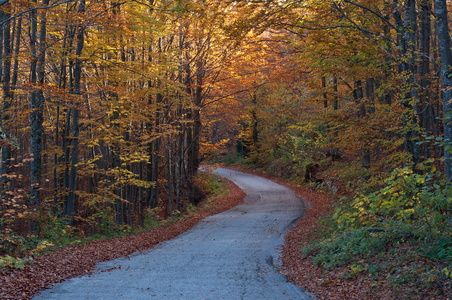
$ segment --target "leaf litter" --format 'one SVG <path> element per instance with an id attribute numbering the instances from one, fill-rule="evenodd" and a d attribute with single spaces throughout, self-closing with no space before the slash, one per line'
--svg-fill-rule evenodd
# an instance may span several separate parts
<path id="1" fill-rule="evenodd" d="M 209 203 L 202 204 L 196 213 L 167 226 L 157 228 L 128 236 L 92 241 L 85 244 L 67 246 L 44 256 L 36 257 L 34 262 L 26 265 L 21 269 L 8 269 L 0 270 L 0 299 L 30 299 L 40 291 L 48 288 L 67 279 L 92 274 L 97 263 L 108 261 L 121 257 L 126 257 L 136 252 L 153 248 L 160 243 L 176 237 L 188 230 L 205 218 L 229 209 L 243 202 L 245 193 L 233 183 L 228 181 L 229 193 Z"/>

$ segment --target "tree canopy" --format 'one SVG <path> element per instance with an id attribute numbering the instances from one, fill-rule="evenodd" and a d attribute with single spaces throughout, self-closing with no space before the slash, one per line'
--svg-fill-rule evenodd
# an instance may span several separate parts
<path id="1" fill-rule="evenodd" d="M 357 187 L 357 193 L 379 189 L 395 170 L 406 168 L 420 176 L 430 174 L 438 180 L 444 175 L 449 183 L 452 177 L 451 160 L 452 117 L 451 112 L 452 59 L 447 0 L 386 0 L 266 1 L 174 0 L 32 0 L 0 1 L 0 77 L 2 88 L 0 111 L 1 180 L 0 195 L 0 251 L 15 247 L 20 236 L 48 235 L 48 228 L 71 228 L 74 234 L 87 237 L 117 226 L 144 227 L 147 217 L 157 215 L 162 218 L 182 213 L 202 199 L 196 180 L 201 161 L 226 154 L 226 149 L 236 149 L 248 164 L 263 166 L 276 172 L 310 178 L 314 169 L 332 165 L 339 160 L 350 163 L 332 179 Z M 440 214 L 450 216 L 450 207 Z"/>

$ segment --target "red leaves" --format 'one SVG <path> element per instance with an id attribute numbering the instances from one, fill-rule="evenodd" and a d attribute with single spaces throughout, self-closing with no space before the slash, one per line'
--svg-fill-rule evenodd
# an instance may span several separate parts
<path id="1" fill-rule="evenodd" d="M 57 251 L 47 256 L 38 257 L 35 262 L 27 266 L 22 270 L 0 270 L 0 299 L 29 299 L 40 291 L 66 279 L 89 274 L 97 263 L 129 255 L 137 251 L 142 251 L 153 247 L 159 243 L 173 238 L 188 230 L 205 217 L 218 213 L 233 207 L 242 202 L 245 195 L 234 183 L 229 183 L 230 193 L 201 208 L 197 214 L 168 226 L 158 228 L 129 236 L 104 240 L 93 241 L 82 245 L 73 245 Z"/>

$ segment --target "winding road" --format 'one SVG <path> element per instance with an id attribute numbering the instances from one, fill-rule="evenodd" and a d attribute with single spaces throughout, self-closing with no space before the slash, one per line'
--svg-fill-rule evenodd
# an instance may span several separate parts
<path id="1" fill-rule="evenodd" d="M 231 180 L 247 193 L 244 204 L 219 214 L 206 218 L 189 231 L 172 240 L 160 244 L 156 247 L 145 252 L 137 253 L 131 256 L 99 264 L 97 272 L 92 275 L 71 279 L 42 292 L 32 299 L 194 299 L 313 299 L 313 297 L 288 281 L 278 270 L 279 258 L 279 249 L 283 242 L 284 234 L 293 221 L 302 215 L 303 207 L 302 200 L 290 190 L 269 180 L 260 177 L 226 169 L 218 168 L 214 172 Z"/>

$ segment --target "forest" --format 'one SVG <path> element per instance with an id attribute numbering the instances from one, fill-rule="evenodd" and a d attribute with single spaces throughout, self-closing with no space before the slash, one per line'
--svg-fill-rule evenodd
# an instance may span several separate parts
<path id="1" fill-rule="evenodd" d="M 0 187 L 0 267 L 14 267 L 17 261 L 24 262 L 30 250 L 56 244 L 62 237 L 73 240 L 143 229 L 154 221 L 183 215 L 202 200 L 204 179 L 198 175 L 201 164 L 222 163 L 253 169 L 308 187 L 312 191 L 328 194 L 334 201 L 315 233 L 314 241 L 299 251 L 327 271 L 345 265 L 351 267 L 351 275 L 392 276 L 394 285 L 413 283 L 407 293 L 412 295 L 420 290 L 442 298 L 452 294 L 452 46 L 449 27 L 451 3 L 445 0 L 56 0 L 0 0 L 0 70 L 1 92 L 0 117 L 1 176 Z M 375 249 L 398 255 L 405 252 L 409 266 L 403 275 L 367 262 L 376 256 Z"/>

